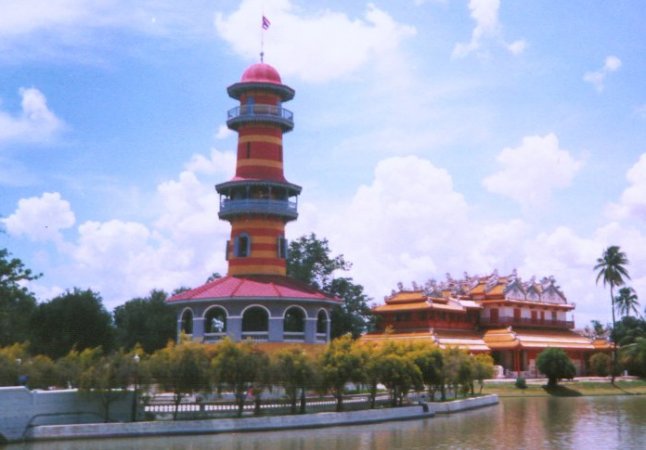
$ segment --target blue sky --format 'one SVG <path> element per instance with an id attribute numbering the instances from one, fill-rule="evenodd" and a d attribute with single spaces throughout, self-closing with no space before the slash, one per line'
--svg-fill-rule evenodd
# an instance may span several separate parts
<path id="1" fill-rule="evenodd" d="M 275 66 L 297 95 L 286 107 L 295 112 L 295 130 L 285 136 L 286 177 L 303 187 L 299 221 L 288 226 L 288 238 L 312 232 L 329 239 L 334 253 L 342 253 L 354 264 L 351 274 L 378 303 L 400 281 L 406 285 L 451 275 L 518 272 L 524 279 L 554 275 L 576 310 L 575 319 L 580 327 L 591 319 L 610 320 L 608 293 L 595 285 L 593 265 L 607 245 L 620 245 L 630 259 L 631 284 L 641 296 L 646 294 L 646 52 L 645 12 L 637 2 L 450 0 L 414 0 L 371 2 L 275 0 L 219 1 L 141 1 L 30 0 L 2 2 L 0 22 L 0 217 L 0 244 L 44 276 L 29 286 L 43 302 L 74 286 L 98 290 L 109 308 L 158 288 L 200 285 L 213 272 L 226 272 L 222 246 L 229 232 L 228 224 L 217 220 L 217 197 L 212 186 L 233 176 L 236 136 L 225 128 L 226 111 L 236 105 L 225 91 L 259 55 L 262 11 L 272 22 L 265 36 L 265 61 Z"/>

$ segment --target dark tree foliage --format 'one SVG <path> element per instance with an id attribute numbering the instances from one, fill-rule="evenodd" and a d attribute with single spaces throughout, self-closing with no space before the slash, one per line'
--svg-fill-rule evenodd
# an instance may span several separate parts
<path id="1" fill-rule="evenodd" d="M 335 271 L 348 271 L 352 265 L 344 259 L 343 255 L 331 256 L 327 239 L 318 239 L 315 233 L 306 236 L 302 236 L 290 243 L 287 261 L 287 275 L 304 282 L 330 295 L 335 296 L 343 300 L 342 304 L 334 308 L 331 315 L 332 325 L 332 339 L 350 333 L 355 338 L 365 331 L 372 317 L 367 303 L 370 299 L 364 292 L 362 286 L 353 282 L 352 278 L 346 277 L 334 278 Z"/>
<path id="2" fill-rule="evenodd" d="M 328 292 L 343 300 L 342 304 L 332 309 L 331 316 L 331 337 L 336 338 L 350 332 L 355 339 L 370 325 L 373 317 L 367 303 L 369 299 L 363 290 L 363 286 L 353 283 L 351 278 L 338 278 L 333 280 L 330 284 Z"/>
<path id="3" fill-rule="evenodd" d="M 149 296 L 142 298 L 135 298 L 115 308 L 114 313 L 114 321 L 116 329 L 116 346 L 131 350 L 138 342 L 146 353 L 151 353 L 166 346 L 167 342 L 175 338 L 176 330 L 176 317 L 172 307 L 166 304 L 167 294 L 161 290 L 152 290 Z"/>
<path id="4" fill-rule="evenodd" d="M 635 342 L 638 337 L 646 338 L 646 320 L 642 318 L 637 318 L 629 316 L 625 316 L 621 320 L 617 322 L 615 328 L 612 332 L 612 338 L 614 342 L 617 342 L 618 347 L 629 345 Z"/>
<path id="5" fill-rule="evenodd" d="M 302 236 L 296 240 L 290 242 L 287 263 L 287 272 L 289 276 L 302 281 L 321 290 L 324 290 L 329 287 L 333 279 L 334 272 L 338 270 L 347 271 L 352 267 L 351 263 L 345 261 L 343 255 L 338 255 L 334 257 L 330 256 L 331 251 L 329 247 L 327 239 L 318 239 L 314 232 L 307 236 Z"/>
<path id="6" fill-rule="evenodd" d="M 110 351 L 113 346 L 114 332 L 111 315 L 104 308 L 100 295 L 88 289 L 84 290 L 75 288 L 45 303 L 40 304 L 32 318 L 32 351 L 37 354 L 45 354 L 55 359 L 64 356 L 72 349 L 81 350 L 88 348 L 101 346 L 105 351 Z"/>
<path id="7" fill-rule="evenodd" d="M 32 315 L 36 309 L 36 299 L 21 283 L 39 278 L 41 274 L 34 274 L 30 269 L 26 268 L 20 259 L 12 258 L 7 249 L 0 249 L 0 347 L 7 346 L 13 343 L 26 341 L 29 336 L 29 325 Z"/>

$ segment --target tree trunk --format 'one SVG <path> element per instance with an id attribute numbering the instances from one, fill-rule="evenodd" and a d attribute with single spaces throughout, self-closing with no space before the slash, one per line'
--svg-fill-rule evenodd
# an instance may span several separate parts
<path id="1" fill-rule="evenodd" d="M 613 356 L 613 360 L 611 370 L 611 384 L 614 385 L 615 381 L 616 374 L 618 370 L 617 363 L 617 348 L 615 340 L 616 323 L 615 322 L 615 302 L 614 297 L 613 286 L 614 285 L 610 284 L 611 299 L 612 319 L 612 335 Z"/>
<path id="2" fill-rule="evenodd" d="M 342 392 L 337 391 L 335 394 L 336 400 L 336 412 L 340 412 L 343 411 L 343 392 L 341 391 Z"/>
<path id="3" fill-rule="evenodd" d="M 300 406 L 300 414 L 305 414 L 306 410 L 306 392 L 304 386 L 302 389 L 301 387 Z"/>

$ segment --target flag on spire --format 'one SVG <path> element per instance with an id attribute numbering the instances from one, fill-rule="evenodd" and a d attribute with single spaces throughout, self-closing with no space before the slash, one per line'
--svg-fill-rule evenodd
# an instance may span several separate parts
<path id="1" fill-rule="evenodd" d="M 262 18 L 262 27 L 265 31 L 266 30 L 270 27 L 271 23 L 267 17 L 263 15 Z"/>

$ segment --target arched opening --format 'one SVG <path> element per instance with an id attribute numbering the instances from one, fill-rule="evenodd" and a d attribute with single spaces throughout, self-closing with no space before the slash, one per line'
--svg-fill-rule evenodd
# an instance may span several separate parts
<path id="1" fill-rule="evenodd" d="M 268 330 L 269 316 L 268 312 L 265 308 L 258 306 L 253 306 L 248 308 L 243 312 L 242 323 L 242 339 L 250 338 L 254 340 L 263 341 L 268 340 Z"/>
<path id="2" fill-rule="evenodd" d="M 224 308 L 216 306 L 217 307 L 212 307 L 207 310 L 205 316 L 205 339 L 208 341 L 217 340 L 223 336 L 227 330 L 227 314 Z"/>
<path id="3" fill-rule="evenodd" d="M 316 330 L 316 340 L 325 342 L 327 339 L 328 320 L 328 316 L 325 310 L 320 310 L 317 315 Z"/>
<path id="4" fill-rule="evenodd" d="M 182 313 L 181 322 L 181 331 L 187 335 L 192 335 L 193 331 L 193 313 L 191 309 L 187 309 Z"/>
<path id="5" fill-rule="evenodd" d="M 303 341 L 305 338 L 305 323 L 306 315 L 304 310 L 300 307 L 292 306 L 285 311 L 283 323 L 283 334 L 284 340 Z"/>

